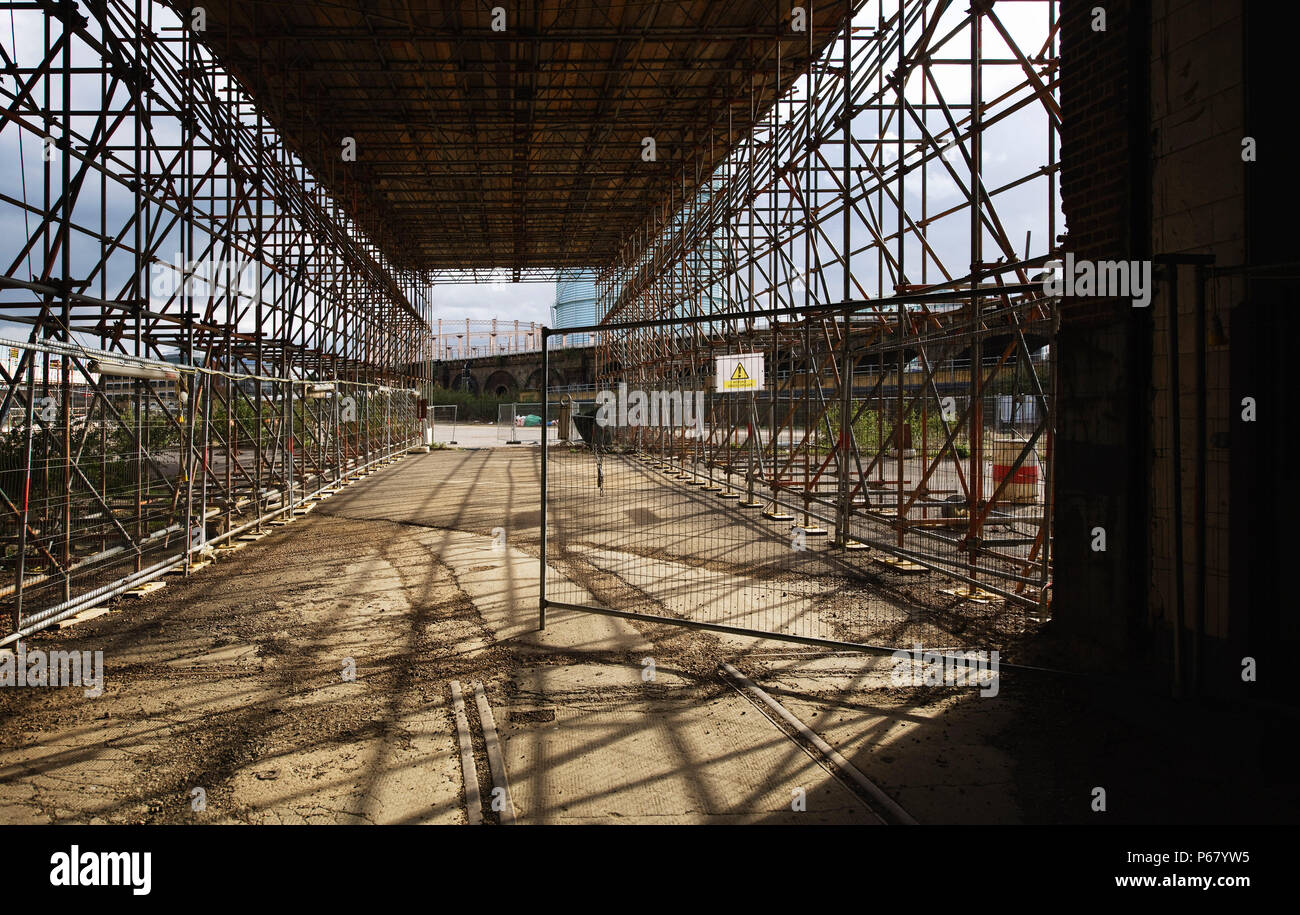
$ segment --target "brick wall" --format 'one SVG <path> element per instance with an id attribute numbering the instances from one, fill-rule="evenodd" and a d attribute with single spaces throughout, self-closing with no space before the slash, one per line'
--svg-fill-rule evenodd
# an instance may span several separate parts
<path id="1" fill-rule="evenodd" d="M 1105 2 L 1106 31 L 1093 31 L 1093 11 L 1097 2 L 1063 2 L 1061 10 L 1061 49 L 1062 57 L 1061 194 L 1067 221 L 1068 246 L 1079 258 L 1100 259 L 1129 258 L 1134 248 L 1133 235 L 1134 199 L 1143 189 L 1134 186 L 1131 158 L 1138 152 L 1130 135 L 1135 115 L 1135 93 L 1143 90 L 1134 80 L 1132 43 L 1142 37 L 1134 33 L 1143 26 L 1134 21 L 1128 2 Z M 1102 298 L 1069 298 L 1063 305 L 1063 319 L 1076 326 L 1086 323 L 1104 323 L 1127 317 L 1128 302 Z"/>
<path id="2" fill-rule="evenodd" d="M 1054 618 L 1072 637 L 1071 642 L 1083 656 L 1075 661 L 1113 667 L 1119 654 L 1144 650 L 1142 557 L 1145 553 L 1145 397 L 1149 374 L 1149 335 L 1128 299 L 1077 297 L 1063 300 L 1058 345 L 1059 363 L 1055 482 L 1057 509 L 1054 528 Z M 1066 2 L 1061 7 L 1062 198 L 1066 222 L 1066 248 L 1082 260 L 1146 258 L 1147 206 L 1144 132 L 1133 127 L 1145 119 L 1145 19 L 1132 16 L 1129 2 L 1107 2 L 1105 31 L 1093 30 L 1093 10 L 1099 4 Z M 1107 552 L 1093 553 L 1090 533 L 1098 525 L 1107 531 Z"/>
<path id="3" fill-rule="evenodd" d="M 1056 615 L 1068 629 L 1100 648 L 1142 657 L 1153 676 L 1171 674 L 1176 620 L 1173 409 L 1181 416 L 1183 636 L 1178 647 L 1182 664 L 1205 666 L 1214 644 L 1231 636 L 1234 612 L 1230 595 L 1229 432 L 1236 412 L 1229 387 L 1231 312 L 1245 289 L 1240 277 L 1205 277 L 1202 303 L 1207 327 L 1197 326 L 1198 276 L 1190 266 L 1180 271 L 1177 344 L 1170 344 L 1171 277 L 1159 282 L 1150 308 L 1134 308 L 1129 299 L 1079 298 L 1063 301 L 1060 340 L 1056 550 Z M 1143 260 L 1162 255 L 1212 254 L 1218 266 L 1240 265 L 1246 260 L 1244 166 L 1240 155 L 1244 124 L 1244 48 L 1241 4 L 1222 0 L 1162 0 L 1153 4 L 1064 2 L 1062 8 L 1062 191 L 1068 247 L 1077 258 Z M 1092 555 L 1086 533 L 1097 524 L 1108 528 L 1108 551 Z M 1204 455 L 1205 493 L 1204 522 L 1198 520 L 1198 455 Z M 1092 30 L 1092 10 L 1101 5 L 1107 12 L 1106 32 Z M 1178 395 L 1171 397 L 1170 352 L 1178 352 Z M 1203 384 L 1205 430 L 1198 430 L 1196 417 Z M 1202 595 L 1198 556 L 1203 544 L 1205 569 Z M 1206 640 L 1195 638 L 1202 615 Z"/>
<path id="4" fill-rule="evenodd" d="M 1155 625 L 1170 629 L 1177 619 L 1174 495 L 1176 459 L 1181 466 L 1184 618 L 1191 676 L 1209 690 L 1234 679 L 1212 655 L 1233 633 L 1230 593 L 1230 426 L 1240 412 L 1232 406 L 1229 385 L 1233 307 L 1243 299 L 1245 283 L 1241 275 L 1200 277 L 1184 268 L 1177 297 L 1178 331 L 1176 345 L 1169 334 L 1172 297 L 1167 289 L 1153 311 L 1152 428 L 1150 611 Z M 1212 254 L 1217 267 L 1235 268 L 1245 263 L 1245 164 L 1241 157 L 1244 120 L 1243 18 L 1241 4 L 1212 0 L 1164 0 L 1153 5 L 1151 40 L 1152 240 L 1158 254 Z M 1197 461 L 1205 462 L 1204 520 L 1198 520 Z M 1171 396 L 1170 358 L 1176 351 L 1180 381 L 1176 398 Z M 1180 448 L 1174 448 L 1172 417 L 1176 403 L 1181 420 Z M 1197 427 L 1198 399 L 1205 403 L 1203 433 Z M 1197 325 L 1197 307 L 1203 309 L 1205 328 Z M 1202 619 L 1206 641 L 1197 645 Z M 1198 550 L 1204 550 L 1204 573 L 1198 561 Z"/>

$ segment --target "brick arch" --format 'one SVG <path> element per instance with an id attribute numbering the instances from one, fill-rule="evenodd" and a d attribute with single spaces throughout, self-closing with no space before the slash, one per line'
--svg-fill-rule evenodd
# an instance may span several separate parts
<path id="1" fill-rule="evenodd" d="M 462 390 L 468 384 L 468 391 L 476 395 L 482 392 L 482 386 L 480 374 L 472 370 L 466 375 L 461 368 L 454 368 L 451 373 L 451 388 L 458 390 Z"/>
<path id="2" fill-rule="evenodd" d="M 519 385 L 515 376 L 510 372 L 504 369 L 498 369 L 490 374 L 485 380 L 482 387 L 484 392 L 489 395 L 502 395 L 511 393 L 519 390 Z"/>

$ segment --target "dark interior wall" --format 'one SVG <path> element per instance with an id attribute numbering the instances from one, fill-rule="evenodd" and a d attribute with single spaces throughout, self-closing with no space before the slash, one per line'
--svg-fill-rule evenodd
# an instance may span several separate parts
<path id="1" fill-rule="evenodd" d="M 1058 343 L 1059 377 L 1055 449 L 1054 618 L 1083 656 L 1078 660 L 1110 667 L 1119 653 L 1146 652 L 1145 579 L 1148 445 L 1147 403 L 1151 363 L 1149 321 L 1126 299 L 1067 297 L 1062 304 Z M 1106 2 L 1106 30 L 1093 30 L 1095 3 L 1065 1 L 1061 17 L 1062 195 L 1067 227 L 1066 249 L 1078 258 L 1127 260 L 1150 257 L 1149 158 L 1147 132 L 1149 17 L 1140 4 Z M 1098 526 L 1106 528 L 1107 551 L 1093 552 L 1091 531 Z"/>
<path id="2" fill-rule="evenodd" d="M 1229 590 L 1234 622 L 1231 641 L 1233 660 L 1255 656 L 1261 671 L 1257 692 L 1292 705 L 1298 701 L 1283 672 L 1300 646 L 1300 614 L 1295 613 L 1295 601 L 1282 590 L 1295 562 L 1294 516 L 1299 489 L 1293 430 L 1286 429 L 1288 418 L 1294 424 L 1296 346 L 1300 338 L 1300 257 L 1296 251 L 1295 222 L 1300 193 L 1295 154 L 1295 79 L 1290 75 L 1300 14 L 1293 4 L 1245 4 L 1244 8 L 1245 78 L 1245 134 L 1255 140 L 1259 157 L 1245 170 L 1246 270 L 1243 296 L 1231 303 L 1231 401 L 1236 407 L 1244 396 L 1255 397 L 1260 415 L 1256 423 L 1233 422 L 1228 437 L 1235 469 L 1230 483 L 1233 506 L 1231 554 L 1234 573 Z"/>
<path id="3" fill-rule="evenodd" d="M 1284 689 L 1244 684 L 1239 673 L 1245 656 L 1278 670 L 1296 646 L 1300 620 L 1277 589 L 1295 538 L 1285 533 L 1297 491 L 1295 464 L 1285 449 L 1300 307 L 1294 225 L 1298 199 L 1292 139 L 1294 80 L 1278 74 L 1278 63 L 1292 57 L 1297 11 L 1273 5 L 1212 0 L 1062 3 L 1062 191 L 1068 250 L 1081 259 L 1154 260 L 1162 276 L 1149 308 L 1135 308 L 1128 299 L 1066 298 L 1061 307 L 1055 483 L 1054 619 L 1078 651 L 1103 666 L 1143 674 L 1177 692 L 1285 698 Z M 1213 265 L 1180 267 L 1175 295 L 1170 258 L 1210 258 Z M 1090 530 L 1106 527 L 1107 552 L 1091 551 Z M 1242 421 L 1242 397 L 1256 398 L 1258 421 Z M 1244 138 L 1255 140 L 1256 161 L 1242 160 Z M 1106 30 L 1093 30 L 1093 10 L 1106 12 Z"/>
<path id="4" fill-rule="evenodd" d="M 1172 684 L 1190 693 L 1231 693 L 1242 685 L 1239 670 L 1241 654 L 1229 648 L 1244 608 L 1231 604 L 1229 586 L 1246 572 L 1234 566 L 1230 546 L 1233 518 L 1249 505 L 1231 495 L 1231 479 L 1243 472 L 1240 454 L 1233 454 L 1227 443 L 1240 420 L 1230 392 L 1232 350 L 1228 341 L 1236 335 L 1234 305 L 1242 300 L 1247 250 L 1245 181 L 1253 164 L 1243 161 L 1245 83 L 1244 4 L 1211 0 L 1158 0 L 1153 5 L 1151 52 L 1152 243 L 1157 256 L 1207 259 L 1201 268 L 1184 263 L 1174 275 L 1172 266 L 1150 313 L 1153 331 L 1151 498 L 1149 528 L 1151 539 L 1149 617 L 1169 651 Z"/>

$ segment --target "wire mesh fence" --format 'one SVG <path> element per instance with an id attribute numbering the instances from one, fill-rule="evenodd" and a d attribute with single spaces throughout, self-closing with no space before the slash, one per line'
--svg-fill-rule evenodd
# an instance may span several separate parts
<path id="1" fill-rule="evenodd" d="M 514 444 L 520 443 L 517 433 L 515 403 L 503 403 L 498 405 L 498 412 L 496 424 L 496 441 L 505 443 Z"/>
<path id="2" fill-rule="evenodd" d="M 417 444 L 420 427 L 413 390 L 338 380 L 304 381 L 91 353 L 63 345 L 6 344 L 21 355 L 2 368 L 7 393 L 0 411 L 0 604 L 6 640 L 49 624 L 286 511 L 360 469 Z"/>
<path id="3" fill-rule="evenodd" d="M 430 443 L 453 445 L 457 443 L 458 406 L 454 405 L 433 405 L 429 406 Z"/>
<path id="4" fill-rule="evenodd" d="M 730 335 L 658 360 L 652 370 L 625 359 L 594 402 L 571 407 L 579 437 L 547 448 L 545 481 L 547 574 L 545 603 L 800 639 L 857 645 L 1009 648 L 1050 613 L 1051 443 L 1052 360 L 1044 339 L 1025 321 L 1013 333 L 989 334 L 975 352 L 956 359 L 951 337 L 931 346 L 876 340 L 819 317 L 817 327 L 774 325 L 761 333 Z M 744 387 L 739 362 L 758 367 L 752 385 Z"/>
<path id="5" fill-rule="evenodd" d="M 559 429 L 560 406 L 558 397 L 547 406 L 540 402 L 499 404 L 496 431 L 496 441 L 508 444 L 536 444 L 541 442 L 543 430 L 549 439 L 556 440 Z"/>

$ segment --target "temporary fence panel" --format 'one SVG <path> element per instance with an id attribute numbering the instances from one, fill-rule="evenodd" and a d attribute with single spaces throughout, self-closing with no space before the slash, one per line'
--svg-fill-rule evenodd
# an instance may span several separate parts
<path id="1" fill-rule="evenodd" d="M 457 444 L 456 432 L 457 428 L 458 410 L 457 405 L 431 405 L 429 411 L 432 443 L 451 444 Z"/>
<path id="2" fill-rule="evenodd" d="M 516 405 L 512 403 L 498 404 L 498 414 L 496 426 L 496 441 L 512 444 L 517 444 L 521 441 L 518 436 L 516 426 Z"/>
<path id="3" fill-rule="evenodd" d="M 557 396 L 548 406 L 540 402 L 502 404 L 498 406 L 497 441 L 513 444 L 540 443 L 543 427 L 550 439 L 554 440 L 557 436 L 560 407 Z M 543 416 L 547 418 L 544 423 Z"/>

